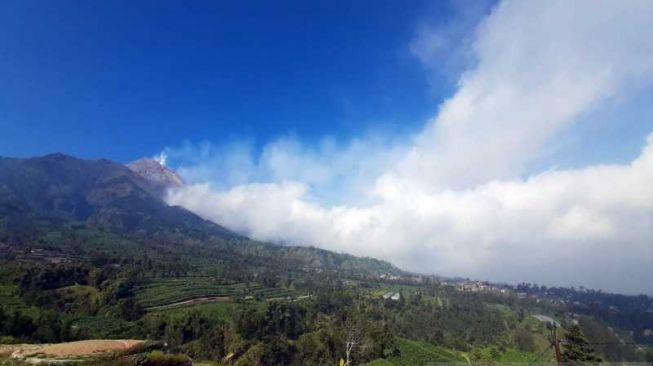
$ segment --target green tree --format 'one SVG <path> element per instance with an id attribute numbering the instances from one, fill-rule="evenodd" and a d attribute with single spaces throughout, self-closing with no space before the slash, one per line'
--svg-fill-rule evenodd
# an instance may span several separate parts
<path id="1" fill-rule="evenodd" d="M 564 338 L 564 349 L 562 353 L 562 358 L 563 362 L 577 365 L 582 364 L 588 364 L 601 362 L 601 358 L 596 355 L 593 349 L 582 332 L 579 326 L 574 324 L 569 328 L 568 332 Z"/>
<path id="2" fill-rule="evenodd" d="M 332 365 L 337 363 L 337 359 L 338 353 L 342 340 L 337 338 L 330 332 L 326 330 L 321 330 L 316 332 L 306 333 L 300 336 L 296 344 L 297 351 L 295 357 L 295 365 Z"/>

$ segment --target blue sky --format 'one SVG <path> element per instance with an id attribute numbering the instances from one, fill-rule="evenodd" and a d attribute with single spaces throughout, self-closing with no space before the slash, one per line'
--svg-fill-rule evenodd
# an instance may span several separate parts
<path id="1" fill-rule="evenodd" d="M 4 1 L 0 8 L 0 155 L 25 157 L 60 151 L 85 158 L 108 158 L 122 162 L 166 152 L 169 164 L 188 182 L 184 187 L 169 192 L 166 200 L 256 239 L 322 248 L 389 260 L 407 270 L 491 280 L 591 287 L 622 292 L 652 294 L 653 260 L 653 46 L 653 2 L 646 0 L 535 0 L 455 1 L 186 2 L 180 1 Z"/>
<path id="2" fill-rule="evenodd" d="M 181 144 L 182 140 L 218 142 L 231 139 L 249 139 L 261 144 L 277 136 L 292 133 L 305 140 L 315 140 L 327 135 L 342 138 L 380 128 L 401 133 L 414 130 L 433 114 L 442 96 L 451 90 L 451 82 L 429 83 L 423 68 L 407 49 L 417 24 L 426 12 L 445 22 L 452 9 L 445 3 L 411 2 L 410 6 L 398 1 L 322 2 L 109 1 L 91 2 L 67 1 L 10 1 L 0 4 L 0 124 L 4 137 L 0 143 L 0 154 L 7 156 L 33 156 L 58 150 L 86 158 L 105 157 L 125 162 L 160 151 L 163 147 Z"/>
<path id="3" fill-rule="evenodd" d="M 311 144 L 328 136 L 342 141 L 374 132 L 403 135 L 416 133 L 454 91 L 460 69 L 450 67 L 454 46 L 462 35 L 453 31 L 441 57 L 426 67 L 409 49 L 421 26 L 442 27 L 456 23 L 469 6 L 482 13 L 489 11 L 493 2 L 447 2 L 411 1 L 410 6 L 398 1 L 250 2 L 113 1 L 80 3 L 76 1 L 45 2 L 33 1 L 7 1 L 0 4 L 0 124 L 4 137 L 0 142 L 0 155 L 26 157 L 59 151 L 85 158 L 110 158 L 124 163 L 188 141 L 220 143 L 247 140 L 257 149 L 273 139 L 290 135 Z M 584 137 L 564 145 L 563 150 L 534 163 L 534 170 L 550 165 L 578 166 L 599 161 L 623 162 L 636 156 L 648 123 L 631 123 L 616 129 L 610 123 L 576 127 Z M 651 95 L 640 97 L 640 106 L 633 113 L 651 117 Z M 605 119 L 610 107 L 590 118 Z M 611 144 L 608 138 L 617 136 L 620 144 Z"/>

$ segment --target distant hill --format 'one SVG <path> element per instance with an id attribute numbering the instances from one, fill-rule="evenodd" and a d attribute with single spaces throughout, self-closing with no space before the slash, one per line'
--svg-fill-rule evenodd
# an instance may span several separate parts
<path id="1" fill-rule="evenodd" d="M 61 239 L 59 244 L 53 244 L 43 238 L 51 238 L 53 233 L 69 232 L 61 228 L 79 227 L 96 232 L 117 235 L 130 242 L 133 250 L 151 241 L 173 253 L 185 255 L 189 248 L 205 247 L 214 250 L 223 258 L 267 265 L 282 262 L 297 267 L 338 269 L 368 273 L 396 273 L 401 272 L 389 263 L 370 258 L 361 258 L 308 247 L 287 247 L 250 240 L 178 206 L 169 206 L 162 198 L 165 188 L 183 184 L 177 174 L 153 160 L 139 160 L 127 166 L 107 160 L 84 160 L 58 153 L 35 158 L 21 159 L 0 157 L 0 244 L 35 243 L 47 242 L 51 245 L 62 245 L 66 250 L 79 251 L 79 247 L 69 247 L 73 238 Z"/>

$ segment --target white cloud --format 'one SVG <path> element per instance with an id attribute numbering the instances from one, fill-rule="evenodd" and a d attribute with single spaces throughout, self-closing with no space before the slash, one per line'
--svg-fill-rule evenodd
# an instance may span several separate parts
<path id="1" fill-rule="evenodd" d="M 168 200 L 258 239 L 319 246 L 340 251 L 388 259 L 406 269 L 500 280 L 589 286 L 631 292 L 653 290 L 648 282 L 653 273 L 653 134 L 639 157 L 627 164 L 591 166 L 573 170 L 552 170 L 522 179 L 525 165 L 551 146 L 562 131 L 607 100 L 626 97 L 650 86 L 653 75 L 653 44 L 648 39 L 653 30 L 653 3 L 649 1 L 509 1 L 500 2 L 478 28 L 471 45 L 478 64 L 460 76 L 458 92 L 442 104 L 440 111 L 411 142 L 389 141 L 382 138 L 367 138 L 343 144 L 327 139 L 316 147 L 307 147 L 290 138 L 271 143 L 258 156 L 249 148 L 227 148 L 216 153 L 210 145 L 199 148 L 186 147 L 180 155 L 192 155 L 195 160 L 182 164 L 182 175 L 210 183 L 192 185 L 171 193 Z M 421 42 L 413 42 L 413 52 L 418 53 Z"/>
<path id="2" fill-rule="evenodd" d="M 477 36 L 472 46 L 478 60 L 478 65 L 461 76 L 457 93 L 442 105 L 440 112 L 418 137 L 411 153 L 398 169 L 398 175 L 416 177 L 423 186 L 471 186 L 491 179 L 510 178 L 522 171 L 524 164 L 533 159 L 552 138 L 606 98 L 632 93 L 650 84 L 653 77 L 653 44 L 646 35 L 653 31 L 653 4 L 649 1 L 503 1 L 478 28 Z"/>
<path id="3" fill-rule="evenodd" d="M 648 278 L 641 278 L 639 283 L 628 280 L 629 268 L 645 266 L 653 257 L 653 134 L 646 149 L 639 158 L 628 165 L 596 166 L 578 170 L 548 172 L 523 181 L 495 181 L 467 190 L 454 191 L 448 190 L 434 194 L 412 189 L 393 195 L 389 194 L 376 204 L 364 207 L 344 206 L 323 207 L 311 201 L 305 184 L 293 182 L 241 185 L 225 191 L 216 191 L 206 184 L 198 184 L 173 192 L 169 198 L 170 203 L 182 205 L 208 218 L 257 238 L 299 244 L 312 244 L 331 249 L 361 255 L 372 255 L 390 260 L 402 267 L 420 271 L 506 280 L 523 280 L 550 283 L 582 284 L 632 291 L 641 290 Z M 586 273 L 576 273 L 578 263 L 586 259 L 599 263 L 614 262 L 621 268 L 620 272 L 606 272 L 600 267 Z M 521 265 L 533 264 L 557 268 L 542 278 L 543 273 L 515 272 Z"/>
<path id="4" fill-rule="evenodd" d="M 369 134 L 361 139 L 354 139 L 346 143 L 340 143 L 331 138 L 324 138 L 314 146 L 308 146 L 291 137 L 280 138 L 264 146 L 261 152 L 256 154 L 252 143 L 244 142 L 234 142 L 220 146 L 207 142 L 197 145 L 187 143 L 177 149 L 167 149 L 170 159 L 176 162 L 178 172 L 190 183 L 211 182 L 214 188 L 223 189 L 251 182 L 260 182 L 267 183 L 285 181 L 296 181 L 311 186 L 312 197 L 328 203 L 349 202 L 364 202 L 368 200 L 369 183 L 373 181 L 406 152 L 405 141 L 400 141 L 395 138 L 378 134 Z"/>
<path id="5" fill-rule="evenodd" d="M 460 71 L 475 63 L 475 56 L 470 48 L 473 42 L 474 30 L 481 19 L 487 15 L 493 4 L 493 0 L 455 0 L 457 1 L 441 2 L 437 4 L 448 6 L 451 16 L 445 19 L 438 17 L 436 13 L 422 20 L 417 26 L 416 37 L 409 43 L 409 50 L 424 66 L 431 73 L 440 75 L 457 77 Z M 443 11 L 438 7 L 437 12 Z"/>

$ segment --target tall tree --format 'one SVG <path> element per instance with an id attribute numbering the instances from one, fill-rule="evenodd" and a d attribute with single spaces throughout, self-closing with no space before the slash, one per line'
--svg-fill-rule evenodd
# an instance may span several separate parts
<path id="1" fill-rule="evenodd" d="M 601 362 L 601 358 L 597 356 L 583 333 L 578 325 L 574 324 L 569 329 L 564 339 L 562 357 L 563 362 L 576 365 L 585 364 L 589 364 Z"/>

